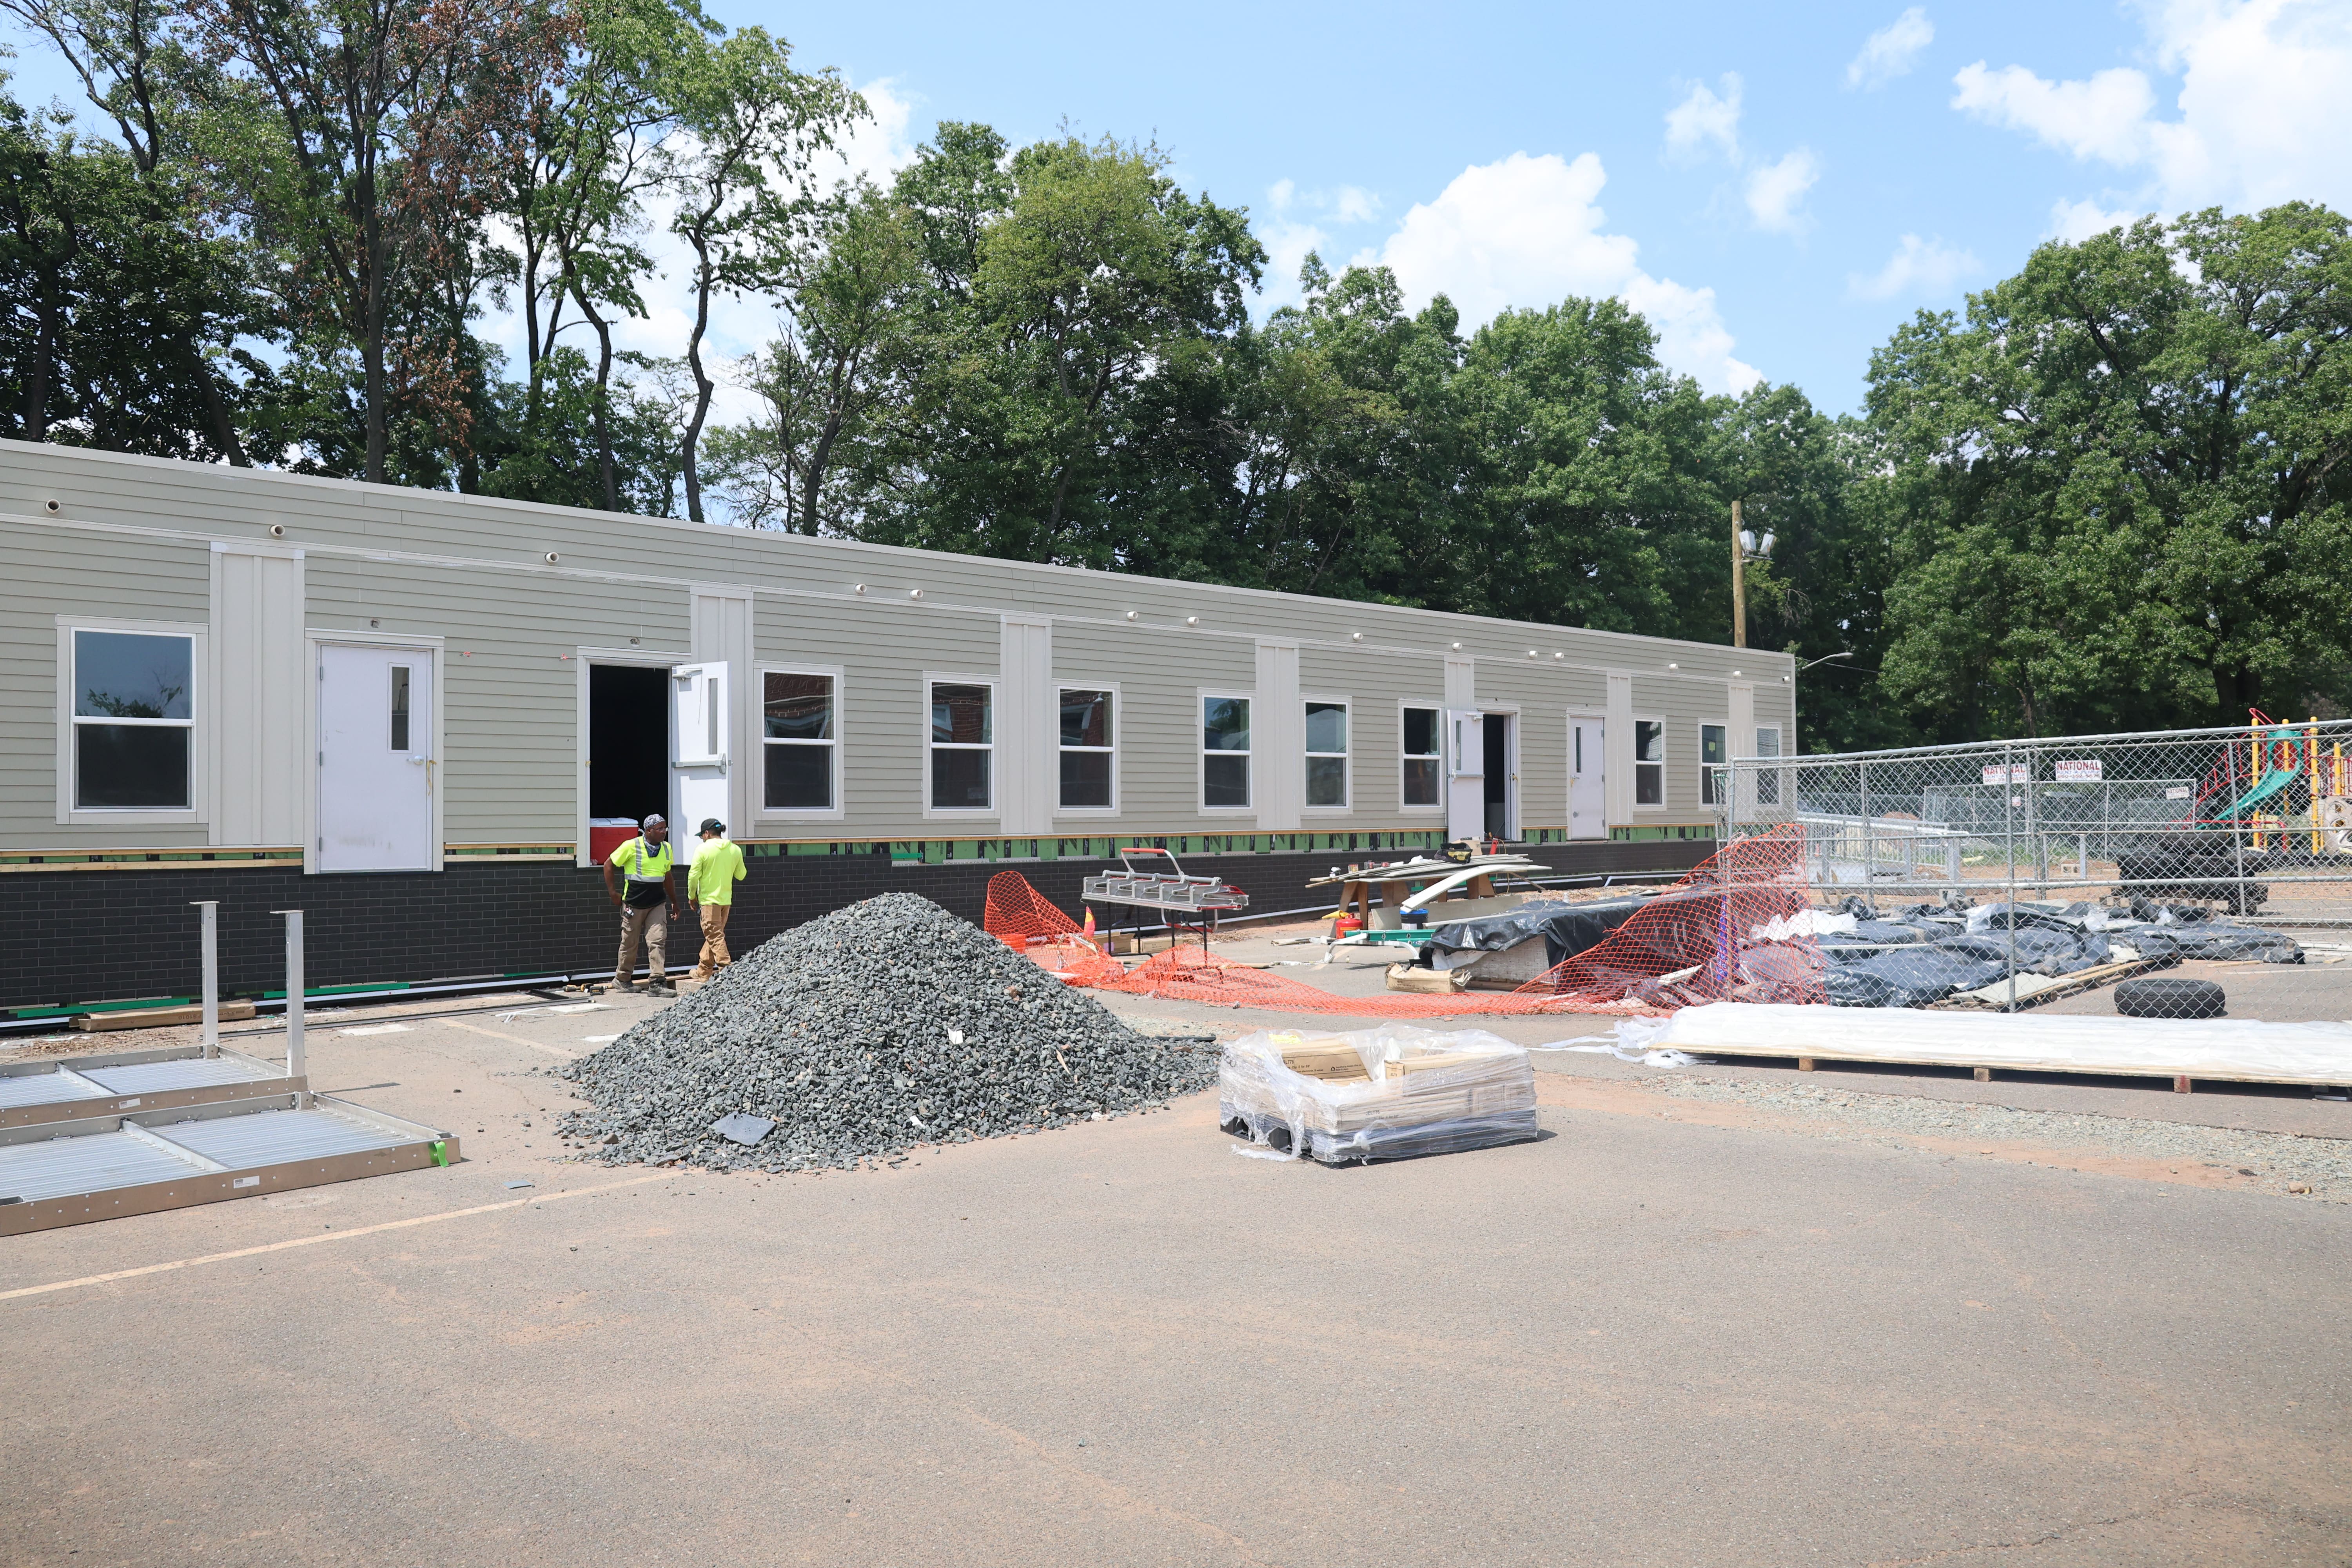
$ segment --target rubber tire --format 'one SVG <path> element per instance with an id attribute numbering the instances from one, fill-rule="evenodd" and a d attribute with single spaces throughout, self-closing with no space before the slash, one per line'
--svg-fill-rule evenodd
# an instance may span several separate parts
<path id="1" fill-rule="evenodd" d="M 2128 979 L 2119 983 L 2114 991 L 2116 1012 L 2124 1016 L 2187 1019 L 2214 1018 L 2225 1016 L 2225 992 L 2220 984 L 2210 981 L 2178 977 Z"/>

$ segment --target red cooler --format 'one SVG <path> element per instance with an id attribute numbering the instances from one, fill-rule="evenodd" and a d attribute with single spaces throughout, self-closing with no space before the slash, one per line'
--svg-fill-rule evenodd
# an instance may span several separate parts
<path id="1" fill-rule="evenodd" d="M 590 848 L 593 860 L 599 865 L 605 863 L 615 850 L 636 836 L 639 830 L 639 824 L 632 818 L 606 818 L 590 819 Z"/>

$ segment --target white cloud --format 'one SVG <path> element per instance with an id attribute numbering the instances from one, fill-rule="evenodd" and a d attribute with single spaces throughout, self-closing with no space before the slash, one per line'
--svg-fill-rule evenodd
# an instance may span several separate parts
<path id="1" fill-rule="evenodd" d="M 1953 107 L 1998 126 L 2027 132 L 2045 144 L 2066 151 L 2078 159 L 2098 159 L 2124 165 L 2137 161 L 2146 150 L 2147 116 L 2155 102 L 2147 79 L 2137 69 L 2117 68 L 2101 71 L 2083 81 L 2051 82 L 2017 65 L 1992 72 L 1980 60 L 1956 73 Z"/>
<path id="2" fill-rule="evenodd" d="M 1359 223 L 1368 221 L 1377 216 L 1381 205 L 1379 196 L 1354 186 L 1342 186 L 1331 195 L 1328 213 L 1334 221 L 1341 223 Z"/>
<path id="3" fill-rule="evenodd" d="M 1920 6 L 1911 6 L 1887 26 L 1871 35 L 1846 70 L 1847 86 L 1874 89 L 1912 70 L 1920 53 L 1933 41 L 1936 31 Z"/>
<path id="4" fill-rule="evenodd" d="M 1906 234 L 1884 268 L 1874 277 L 1850 276 L 1848 291 L 1858 298 L 1881 300 L 1899 298 L 1948 298 L 1963 278 L 1981 271 L 1981 264 L 1971 252 L 1948 246 L 1939 237 L 1923 241 L 1916 234 Z"/>
<path id="5" fill-rule="evenodd" d="M 1267 310 L 1300 302 L 1303 296 L 1297 281 L 1300 268 L 1309 251 L 1328 253 L 1332 244 L 1332 228 L 1367 223 L 1377 216 L 1383 204 L 1379 196 L 1360 187 L 1344 184 L 1330 192 L 1300 192 L 1295 181 L 1284 177 L 1266 189 L 1267 217 L 1254 219 L 1254 230 L 1268 253 L 1261 291 L 1261 308 Z"/>
<path id="6" fill-rule="evenodd" d="M 2094 200 L 2071 201 L 2062 198 L 2053 205 L 2050 223 L 2043 237 L 2074 243 L 2117 227 L 2126 228 L 2145 214 L 2141 208 L 2108 209 Z"/>
<path id="7" fill-rule="evenodd" d="M 1713 290 L 1652 277 L 1639 266 L 1636 240 L 1604 231 L 1605 213 L 1595 204 L 1606 179 L 1601 160 L 1590 152 L 1568 163 L 1557 155 L 1517 153 L 1496 163 L 1467 168 L 1431 202 L 1413 205 L 1379 250 L 1359 254 L 1357 264 L 1389 266 L 1414 309 L 1442 291 L 1458 307 L 1465 331 L 1509 307 L 1544 307 L 1570 295 L 1621 298 L 1645 316 L 1660 335 L 1659 358 L 1715 392 L 1743 392 L 1762 379 L 1759 372 L 1733 357 L 1734 339 L 1720 319 Z"/>
<path id="8" fill-rule="evenodd" d="M 1799 147 L 1773 163 L 1755 169 L 1747 178 L 1745 197 L 1750 215 L 1759 228 L 1795 235 L 1808 226 L 1808 217 L 1798 209 L 1805 195 L 1820 178 L 1821 162 L 1807 148 Z"/>
<path id="9" fill-rule="evenodd" d="M 1694 83 L 1685 98 L 1666 113 L 1666 146 L 1670 152 L 1686 157 L 1703 156 L 1706 143 L 1713 142 L 1726 157 L 1738 160 L 1738 125 L 1741 111 L 1742 79 L 1735 73 L 1726 73 L 1720 79 L 1723 90 L 1720 97 L 1702 83 Z"/>
<path id="10" fill-rule="evenodd" d="M 2139 174 L 2145 182 L 2132 198 L 2167 212 L 2215 204 L 2243 210 L 2298 198 L 2352 205 L 2352 161 L 2343 151 L 2352 140 L 2352 8 L 2339 0 L 2146 0 L 2139 7 L 2149 58 L 2161 74 L 2179 77 L 2174 119 L 2158 117 L 2158 90 L 2145 71 L 2117 67 L 2080 80 L 2050 81 L 2016 64 L 1994 71 L 1979 61 L 1957 75 L 1954 107 L 1993 124 L 2026 132 L 2051 146 Z"/>

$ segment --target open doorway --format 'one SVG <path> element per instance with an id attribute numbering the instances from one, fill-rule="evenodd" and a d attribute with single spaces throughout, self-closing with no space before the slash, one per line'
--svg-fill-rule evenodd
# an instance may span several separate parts
<path id="1" fill-rule="evenodd" d="M 1490 837 L 1507 840 L 1515 837 L 1515 825 L 1512 821 L 1512 728 L 1516 717 L 1507 713 L 1487 712 L 1482 726 L 1484 748 L 1484 821 L 1486 833 Z"/>
<path id="2" fill-rule="evenodd" d="M 587 772 L 592 853 L 598 861 L 635 833 L 643 816 L 668 811 L 670 768 L 669 672 L 664 666 L 589 665 Z"/>

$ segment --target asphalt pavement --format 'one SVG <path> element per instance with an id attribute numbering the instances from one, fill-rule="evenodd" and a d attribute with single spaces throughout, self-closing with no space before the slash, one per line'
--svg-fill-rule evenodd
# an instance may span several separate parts
<path id="1" fill-rule="evenodd" d="M 775 1178 L 569 1165 L 551 1131 L 569 1089 L 544 1071 L 649 1006 L 635 999 L 594 1013 L 478 1014 L 355 1036 L 313 1022 L 314 1082 L 461 1136 L 459 1165 L 41 1234 L 0 1244 L 8 1416 L 0 1558 L 16 1563 L 1171 1564 L 2336 1564 L 2348 1563 L 2346 1206 L 2026 1150 L 1821 1134 L 1770 1110 L 1664 1095 L 1648 1070 L 1592 1058 L 1541 1078 L 1545 1139 L 1530 1145 L 1353 1170 L 1235 1156 L 1205 1095 L 1164 1112 L 922 1153 L 902 1170 Z M 2129 1115 L 2129 1090 L 1969 1083 L 1949 1092 L 2099 1094 Z"/>

